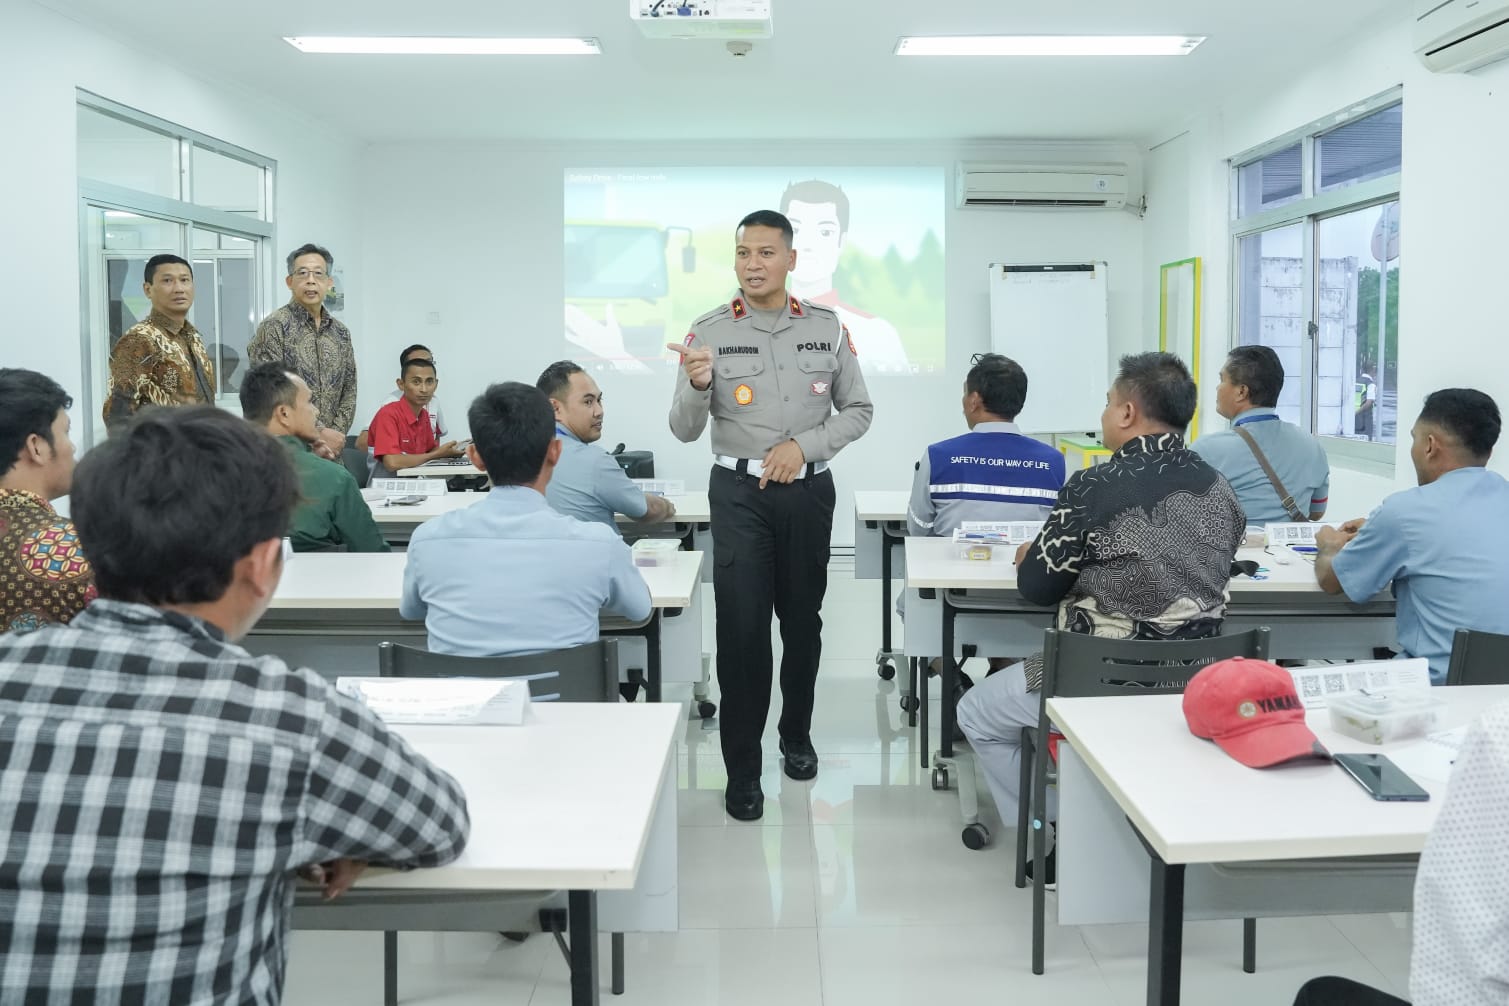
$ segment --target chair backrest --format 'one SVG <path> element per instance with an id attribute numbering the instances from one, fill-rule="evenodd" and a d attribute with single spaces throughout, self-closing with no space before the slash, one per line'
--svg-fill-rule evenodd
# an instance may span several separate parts
<path id="1" fill-rule="evenodd" d="M 1445 682 L 1447 686 L 1509 684 L 1509 636 L 1476 630 L 1458 629 L 1455 633 Z"/>
<path id="2" fill-rule="evenodd" d="M 1106 638 L 1054 629 L 1045 630 L 1043 696 L 1084 697 L 1170 693 L 1182 692 L 1190 679 L 1202 666 L 1231 657 L 1268 658 L 1269 629 L 1261 627 L 1244 632 L 1193 640 L 1133 640 Z"/>
<path id="3" fill-rule="evenodd" d="M 349 445 L 342 449 L 341 460 L 348 471 L 352 474 L 360 488 L 366 488 L 369 482 L 370 474 L 369 460 L 366 452 L 358 450 Z"/>
<path id="4" fill-rule="evenodd" d="M 528 679 L 532 701 L 614 702 L 618 700 L 618 640 L 603 639 L 571 648 L 528 655 L 483 657 L 443 654 L 388 641 L 379 643 L 379 671 L 382 676 L 431 678 L 452 677 Z"/>

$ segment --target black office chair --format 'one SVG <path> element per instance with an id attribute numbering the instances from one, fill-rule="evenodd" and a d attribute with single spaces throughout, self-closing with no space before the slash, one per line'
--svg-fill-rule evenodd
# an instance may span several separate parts
<path id="1" fill-rule="evenodd" d="M 353 438 L 347 436 L 348 445 L 342 449 L 341 461 L 345 468 L 352 474 L 360 488 L 366 488 L 370 480 L 370 469 L 368 456 L 365 451 L 358 450 L 349 443 Z"/>
<path id="2" fill-rule="evenodd" d="M 437 678 L 457 677 L 526 679 L 529 685 L 531 701 L 618 702 L 618 640 L 605 639 L 575 647 L 529 655 L 481 657 L 438 653 L 389 641 L 379 643 L 379 674 L 384 677 Z M 385 1004 L 397 1006 L 397 931 L 384 931 L 384 964 Z M 624 990 L 624 934 L 618 931 L 611 934 L 611 958 L 612 994 L 621 995 Z M 550 922 L 561 913 L 540 911 L 541 928 L 553 934 L 569 966 L 571 962 L 560 921 Z M 554 892 L 540 892 L 540 901 L 551 897 Z M 504 937 L 517 940 L 523 937 L 505 932 Z"/>
<path id="3" fill-rule="evenodd" d="M 1509 684 L 1509 636 L 1476 630 L 1458 629 L 1455 633 L 1445 681 L 1446 686 Z"/>
<path id="4" fill-rule="evenodd" d="M 1022 729 L 1022 755 L 1018 810 L 1016 887 L 1025 887 L 1025 861 L 1030 811 L 1033 834 L 1033 903 L 1032 972 L 1044 974 L 1044 950 L 1046 859 L 1046 802 L 1052 759 L 1041 755 L 1051 728 L 1046 707 L 1049 697 L 1131 696 L 1182 693 L 1190 677 L 1205 665 L 1230 657 L 1267 658 L 1270 631 L 1262 626 L 1246 632 L 1194 640 L 1147 641 L 1105 638 L 1053 629 L 1045 629 L 1043 655 L 1044 668 L 1038 726 Z M 1255 967 L 1255 919 L 1244 919 L 1244 969 L 1250 973 Z"/>

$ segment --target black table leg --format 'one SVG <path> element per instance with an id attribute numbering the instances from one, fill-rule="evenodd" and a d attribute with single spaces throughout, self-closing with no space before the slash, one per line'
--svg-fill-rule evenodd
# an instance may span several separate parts
<path id="1" fill-rule="evenodd" d="M 1180 1000 L 1185 864 L 1168 864 L 1149 848 L 1151 858 L 1147 998 L 1147 1006 L 1178 1006 Z"/>
<path id="2" fill-rule="evenodd" d="M 942 612 L 942 653 L 940 751 L 944 758 L 953 758 L 953 740 L 956 712 L 953 699 L 958 683 L 958 667 L 955 661 L 954 631 L 956 610 L 947 599 L 946 593 L 940 592 Z"/>
<path id="3" fill-rule="evenodd" d="M 921 768 L 925 769 L 929 767 L 931 758 L 929 743 L 929 684 L 927 663 L 920 661 L 917 675 L 918 689 L 918 714 L 920 718 L 919 737 L 920 759 Z"/>
<path id="4" fill-rule="evenodd" d="M 658 704 L 662 699 L 662 674 L 661 623 L 663 612 L 656 608 L 644 630 L 647 648 L 648 681 L 646 687 L 646 701 Z"/>
<path id="5" fill-rule="evenodd" d="M 398 933 L 394 931 L 383 931 L 384 959 L 383 975 L 384 985 L 384 1000 L 385 1006 L 397 1006 L 398 1001 L 397 984 L 397 957 Z"/>
<path id="6" fill-rule="evenodd" d="M 589 890 L 571 890 L 568 894 L 568 925 L 571 971 L 571 1006 L 599 1006 L 597 931 L 597 911 L 596 892 Z"/>
<path id="7" fill-rule="evenodd" d="M 888 653 L 891 649 L 891 626 L 889 602 L 892 576 L 892 554 L 891 543 L 882 525 L 880 529 L 881 553 L 881 608 L 882 650 Z"/>

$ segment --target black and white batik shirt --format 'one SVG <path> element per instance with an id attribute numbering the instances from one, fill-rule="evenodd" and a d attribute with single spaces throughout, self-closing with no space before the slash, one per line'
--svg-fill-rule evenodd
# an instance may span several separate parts
<path id="1" fill-rule="evenodd" d="M 466 841 L 470 821 L 461 788 L 364 709 L 309 670 L 291 670 L 274 657 L 252 657 L 205 621 L 147 606 L 99 599 L 68 624 L 0 638 L 0 1003 L 272 1004 L 280 1001 L 296 868 L 345 856 L 404 868 L 443 864 L 457 857 Z"/>
<path id="2" fill-rule="evenodd" d="M 1019 592 L 1034 604 L 1058 604 L 1056 624 L 1059 629 L 1105 637 L 1154 640 L 1203 638 L 1220 633 L 1232 562 L 1245 533 L 1245 516 L 1227 480 L 1185 445 L 1179 434 L 1134 437 L 1099 465 L 1073 473 L 1066 482 L 1049 517 L 1016 573 Z M 1026 670 L 1029 691 L 1041 688 L 1041 654 L 1028 659 Z"/>

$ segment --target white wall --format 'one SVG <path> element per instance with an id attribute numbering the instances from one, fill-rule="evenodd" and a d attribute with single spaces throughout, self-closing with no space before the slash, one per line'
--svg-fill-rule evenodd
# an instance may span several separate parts
<path id="1" fill-rule="evenodd" d="M 349 281 L 349 296 L 362 296 L 357 234 L 357 194 L 351 181 L 358 166 L 359 147 L 302 114 L 253 95 L 231 91 L 173 68 L 166 54 L 137 51 L 27 0 L 0 2 L 0 95 L 5 95 L 9 152 L 0 162 L 0 192 L 5 192 L 4 241 L 0 241 L 0 299 L 10 316 L 0 342 L 0 364 L 40 370 L 59 381 L 78 401 L 86 382 L 81 353 L 76 117 L 77 87 L 278 160 L 275 234 L 279 268 L 266 280 L 273 307 L 288 298 L 281 271 L 281 254 L 309 239 L 331 246 Z M 82 426 L 77 404 L 73 426 Z"/>
<path id="2" fill-rule="evenodd" d="M 411 342 L 430 344 L 439 361 L 440 395 L 453 427 L 464 426 L 465 406 L 489 383 L 501 380 L 533 381 L 543 367 L 562 355 L 563 173 L 567 167 L 761 164 L 874 165 L 937 165 L 950 178 L 945 228 L 947 283 L 947 372 L 944 376 L 869 379 L 877 413 L 869 433 L 838 458 L 834 545 L 852 543 L 852 491 L 909 488 L 913 464 L 927 443 L 963 432 L 959 390 L 972 353 L 989 349 L 987 266 L 991 261 L 1109 261 L 1110 341 L 1114 354 L 1151 347 L 1143 316 L 1141 222 L 1128 212 L 954 210 L 951 181 L 955 160 L 1009 156 L 999 148 L 838 144 L 820 149 L 764 144 L 685 146 L 667 144 L 514 146 L 459 144 L 372 147 L 362 176 L 364 280 L 357 354 L 363 377 L 362 414 L 369 416 L 391 384 L 398 351 Z M 607 378 L 605 443 L 655 450 L 657 475 L 704 488 L 710 462 L 708 440 L 684 446 L 666 428 L 672 381 L 667 378 Z M 1077 151 L 1082 160 L 1130 160 L 1136 169 L 1135 149 L 1102 147 Z M 1052 375 L 1032 374 L 1032 394 L 1049 393 Z M 730 227 L 750 207 L 729 206 Z"/>
<path id="3" fill-rule="evenodd" d="M 1163 135 L 1174 138 L 1148 153 L 1145 165 L 1150 205 L 1146 229 L 1144 302 L 1156 326 L 1157 263 L 1194 255 L 1203 256 L 1206 270 L 1202 388 L 1212 388 L 1231 337 L 1228 158 L 1403 83 L 1405 104 L 1401 204 L 1400 429 L 1405 434 L 1426 393 L 1442 387 L 1470 385 L 1493 396 L 1502 409 L 1509 407 L 1509 370 L 1502 357 L 1503 312 L 1495 281 L 1504 232 L 1509 231 L 1509 204 L 1500 193 L 1509 137 L 1500 125 L 1509 120 L 1509 62 L 1469 74 L 1431 75 L 1413 58 L 1410 12 L 1401 11 L 1396 20 L 1340 49 L 1310 73 L 1235 99 L 1186 121 L 1171 123 Z M 1397 446 L 1393 480 L 1333 465 L 1332 512 L 1339 517 L 1365 513 L 1391 491 L 1415 484 L 1406 435 Z M 1509 473 L 1509 447 L 1500 448 L 1492 467 Z M 1207 408 L 1204 428 L 1218 428 L 1221 420 Z"/>

